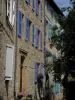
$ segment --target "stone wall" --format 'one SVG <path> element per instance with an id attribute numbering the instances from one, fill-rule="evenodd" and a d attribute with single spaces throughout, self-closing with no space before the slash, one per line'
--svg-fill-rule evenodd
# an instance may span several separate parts
<path id="1" fill-rule="evenodd" d="M 22 24 L 22 36 L 20 37 L 18 37 L 18 55 L 17 59 L 18 57 L 17 72 L 17 94 L 19 93 L 20 89 L 20 50 L 24 50 L 22 51 L 27 52 L 27 57 L 26 55 L 22 70 L 23 74 L 22 72 L 22 80 L 23 84 L 22 85 L 22 90 L 24 94 L 24 96 L 28 96 L 26 95 L 31 94 L 33 96 L 34 96 L 35 88 L 35 84 L 34 80 L 35 76 L 35 61 L 39 62 L 40 63 L 44 63 L 44 12 L 43 13 L 42 22 L 40 19 L 40 15 L 36 16 L 36 11 L 34 10 L 33 12 L 31 4 L 28 4 L 24 1 L 26 0 L 19 0 L 19 5 L 18 9 L 22 11 L 23 15 Z M 38 48 L 36 48 L 36 47 L 32 45 L 32 29 L 30 32 L 29 39 L 27 42 L 25 39 L 25 17 L 29 17 L 28 18 L 34 25 L 35 23 L 36 28 L 37 26 L 38 28 L 42 33 L 42 39 L 43 41 L 42 40 L 43 47 L 42 51 Z M 44 5 L 43 4 L 43 9 L 44 9 Z M 45 10 L 43 10 L 41 10 L 43 11 Z"/>
<path id="2" fill-rule="evenodd" d="M 0 12 L 0 96 L 3 96 L 4 100 L 11 100 L 9 99 L 13 98 L 14 94 L 14 87 L 13 89 L 14 85 L 14 68 L 13 71 L 13 77 L 11 81 L 5 81 L 5 76 L 6 62 L 6 48 L 7 44 L 12 45 L 14 45 L 15 39 L 15 31 L 16 33 L 15 28 L 16 27 L 12 28 L 11 29 L 10 24 L 8 25 L 7 21 L 8 23 L 6 16 L 6 0 L 0 0 L 1 4 L 0 2 L 1 5 L 0 6 L 1 7 Z"/>

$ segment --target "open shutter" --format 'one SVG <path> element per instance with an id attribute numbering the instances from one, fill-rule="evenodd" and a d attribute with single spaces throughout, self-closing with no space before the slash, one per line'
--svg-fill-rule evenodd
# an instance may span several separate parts
<path id="1" fill-rule="evenodd" d="M 42 21 L 42 1 L 40 4 L 40 18 Z"/>
<path id="2" fill-rule="evenodd" d="M 12 27 L 14 25 L 15 15 L 15 0 L 13 0 L 13 8 L 12 19 Z"/>
<path id="3" fill-rule="evenodd" d="M 20 11 L 18 11 L 18 36 L 21 36 L 22 32 L 22 12 Z"/>
<path id="4" fill-rule="evenodd" d="M 34 46 L 34 24 L 32 24 L 32 43 Z"/>
<path id="5" fill-rule="evenodd" d="M 38 28 L 36 28 L 36 46 L 38 49 Z"/>
<path id="6" fill-rule="evenodd" d="M 35 83 L 37 83 L 37 79 L 38 73 L 38 64 L 39 63 L 35 62 Z"/>
<path id="7" fill-rule="evenodd" d="M 38 0 L 36 0 L 36 15 L 38 15 Z"/>
<path id="8" fill-rule="evenodd" d="M 9 45 L 7 45 L 6 54 L 6 65 L 5 76 L 5 80 L 12 80 L 12 76 L 13 68 L 13 63 L 14 51 L 14 47 Z"/>
<path id="9" fill-rule="evenodd" d="M 29 35 L 28 37 L 29 33 L 29 29 L 28 31 L 29 27 L 29 21 L 27 17 L 25 19 L 25 40 L 28 40 Z"/>

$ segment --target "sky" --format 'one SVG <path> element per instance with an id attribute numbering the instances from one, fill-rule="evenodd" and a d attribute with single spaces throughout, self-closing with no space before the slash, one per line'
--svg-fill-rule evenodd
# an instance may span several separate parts
<path id="1" fill-rule="evenodd" d="M 59 8 L 71 6 L 70 1 L 71 0 L 54 0 L 59 7 Z M 64 12 L 65 16 L 67 13 L 68 12 Z"/>

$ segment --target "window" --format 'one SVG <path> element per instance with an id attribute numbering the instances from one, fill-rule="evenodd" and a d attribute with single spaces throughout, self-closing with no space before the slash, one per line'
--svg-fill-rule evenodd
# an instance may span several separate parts
<path id="1" fill-rule="evenodd" d="M 34 11 L 35 7 L 35 0 L 32 0 L 32 8 Z"/>
<path id="2" fill-rule="evenodd" d="M 15 14 L 15 0 L 7 0 L 7 16 L 8 20 L 12 26 L 13 27 L 14 26 Z"/>
<path id="3" fill-rule="evenodd" d="M 42 34 L 40 30 L 36 27 L 36 42 L 35 46 L 41 50 L 42 50 Z"/>
<path id="4" fill-rule="evenodd" d="M 37 62 L 33 63 L 35 64 L 35 83 L 37 83 L 37 79 L 39 73 L 40 74 L 44 75 L 44 70 L 43 65 Z"/>
<path id="5" fill-rule="evenodd" d="M 6 65 L 5 76 L 5 80 L 12 80 L 12 75 L 13 77 L 12 73 L 13 75 L 12 71 L 13 73 L 13 63 L 14 59 L 13 61 L 14 53 L 14 46 L 8 45 L 7 44 L 6 53 Z"/>
<path id="6" fill-rule="evenodd" d="M 35 34 L 35 28 L 33 23 L 32 26 L 32 43 L 34 46 L 34 42 Z"/>
<path id="7" fill-rule="evenodd" d="M 31 28 L 31 22 L 28 18 L 27 16 L 25 19 L 25 40 L 29 40 Z"/>
<path id="8" fill-rule="evenodd" d="M 39 12 L 38 8 L 39 4 L 39 0 L 36 0 L 36 15 L 38 15 L 38 10 Z"/>
<path id="9" fill-rule="evenodd" d="M 21 36 L 22 32 L 22 12 L 20 11 L 18 11 L 18 36 Z"/>
<path id="10" fill-rule="evenodd" d="M 41 0 L 40 7 L 40 18 L 42 21 L 42 2 Z"/>
<path id="11" fill-rule="evenodd" d="M 51 24 L 48 23 L 48 38 L 51 39 L 52 35 L 52 28 Z"/>
<path id="12" fill-rule="evenodd" d="M 59 93 L 60 91 L 60 84 L 58 83 L 56 83 L 56 93 Z"/>

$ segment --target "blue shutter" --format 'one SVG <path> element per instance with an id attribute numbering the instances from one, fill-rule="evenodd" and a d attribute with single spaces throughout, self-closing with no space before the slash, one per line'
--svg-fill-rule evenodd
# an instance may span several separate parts
<path id="1" fill-rule="evenodd" d="M 18 11 L 18 36 L 21 36 L 22 32 L 22 12 L 20 11 Z"/>
<path id="2" fill-rule="evenodd" d="M 29 32 L 29 21 L 27 17 L 25 19 L 25 40 L 28 40 Z"/>
<path id="3" fill-rule="evenodd" d="M 60 91 L 60 84 L 58 83 L 56 83 L 56 93 L 59 93 Z"/>
<path id="4" fill-rule="evenodd" d="M 34 46 L 34 24 L 32 24 L 32 43 Z"/>
<path id="5" fill-rule="evenodd" d="M 38 15 L 38 0 L 36 0 L 36 15 Z"/>
<path id="6" fill-rule="evenodd" d="M 42 33 L 40 31 L 40 47 L 42 51 Z"/>
<path id="7" fill-rule="evenodd" d="M 38 49 L 38 28 L 36 28 L 36 46 Z"/>
<path id="8" fill-rule="evenodd" d="M 35 7 L 35 2 L 34 1 L 36 0 L 32 0 L 32 9 L 36 8 Z"/>
<path id="9" fill-rule="evenodd" d="M 40 17 L 42 21 L 42 3 L 41 1 L 40 8 Z"/>
<path id="10" fill-rule="evenodd" d="M 37 83 L 37 79 L 38 73 L 38 64 L 39 63 L 35 62 L 35 83 Z"/>

